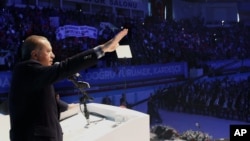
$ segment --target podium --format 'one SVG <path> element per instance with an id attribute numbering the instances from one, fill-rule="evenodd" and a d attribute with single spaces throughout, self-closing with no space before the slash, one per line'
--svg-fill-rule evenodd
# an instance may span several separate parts
<path id="1" fill-rule="evenodd" d="M 83 114 L 80 112 L 72 116 L 61 121 L 61 125 L 64 133 L 63 135 L 64 141 L 150 141 L 150 134 L 149 115 L 140 112 L 125 108 L 114 106 L 102 104 L 92 103 L 87 104 L 88 110 L 90 114 L 89 119 L 89 124 Z"/>
<path id="2" fill-rule="evenodd" d="M 64 141 L 150 141 L 150 134 L 149 115 L 133 110 L 119 107 L 102 104 L 92 103 L 88 103 L 87 107 L 90 114 L 89 118 L 89 122 L 81 112 L 79 106 L 75 109 L 68 110 L 62 113 L 61 114 L 61 119 L 60 123 L 62 127 L 63 131 L 63 135 Z M 9 132 L 10 126 L 9 115 L 0 115 L 0 141 L 9 141 Z"/>
<path id="3" fill-rule="evenodd" d="M 0 113 L 0 141 L 10 141 L 9 137 L 10 123 L 9 115 L 1 115 Z"/>

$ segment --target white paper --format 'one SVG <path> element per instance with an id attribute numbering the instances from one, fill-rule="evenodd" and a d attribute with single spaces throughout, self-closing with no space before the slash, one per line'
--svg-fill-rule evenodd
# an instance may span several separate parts
<path id="1" fill-rule="evenodd" d="M 132 58 L 132 54 L 130 48 L 130 46 L 128 45 L 119 45 L 116 50 L 117 57 L 120 58 Z"/>

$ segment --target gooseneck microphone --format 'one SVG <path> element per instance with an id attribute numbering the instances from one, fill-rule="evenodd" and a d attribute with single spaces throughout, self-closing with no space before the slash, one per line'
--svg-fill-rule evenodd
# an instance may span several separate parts
<path id="1" fill-rule="evenodd" d="M 80 77 L 81 76 L 80 73 L 76 73 L 68 77 L 69 80 L 76 79 Z"/>

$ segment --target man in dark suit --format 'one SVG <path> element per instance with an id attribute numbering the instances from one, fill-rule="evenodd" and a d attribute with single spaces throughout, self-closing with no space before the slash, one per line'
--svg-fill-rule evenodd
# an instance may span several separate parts
<path id="1" fill-rule="evenodd" d="M 9 99 L 10 122 L 11 126 L 10 133 L 10 141 L 62 141 L 62 131 L 59 120 L 59 109 L 62 108 L 58 102 L 56 94 L 53 87 L 53 83 L 55 82 L 69 77 L 81 70 L 96 64 L 99 58 L 101 58 L 107 52 L 113 52 L 118 46 L 121 39 L 126 36 L 128 31 L 127 29 L 122 29 L 114 38 L 107 42 L 92 49 L 80 53 L 66 59 L 58 64 L 52 65 L 55 57 L 50 42 L 45 37 L 34 35 L 27 38 L 23 43 L 21 51 L 23 61 L 17 64 L 13 71 Z"/>

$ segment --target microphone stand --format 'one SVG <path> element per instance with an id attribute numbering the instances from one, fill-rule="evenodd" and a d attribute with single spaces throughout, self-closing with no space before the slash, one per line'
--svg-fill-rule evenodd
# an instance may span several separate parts
<path id="1" fill-rule="evenodd" d="M 80 97 L 80 110 L 84 115 L 87 121 L 87 126 L 86 124 L 85 129 L 86 127 L 87 129 L 91 122 L 95 123 L 99 122 L 105 119 L 105 116 L 95 113 L 91 113 L 96 115 L 100 117 L 101 117 L 101 119 L 90 122 L 89 117 L 90 114 L 87 107 L 87 101 L 91 101 L 94 99 L 90 97 L 89 97 L 85 90 L 82 89 L 85 88 L 90 88 L 89 83 L 81 81 L 77 81 L 76 77 L 72 76 L 73 77 L 69 77 L 68 80 L 69 80 L 73 83 L 75 87 L 79 89 L 79 90 L 83 95 L 84 96 Z M 85 105 L 84 106 L 84 108 L 82 111 L 81 104 Z"/>
<path id="2" fill-rule="evenodd" d="M 87 108 L 87 104 L 86 104 L 88 99 L 89 101 L 90 99 L 87 95 L 85 90 L 84 92 L 81 88 L 81 92 L 84 93 L 84 96 L 80 98 L 80 103 L 83 103 L 84 107 L 84 114 L 87 121 L 87 125 L 91 124 L 90 123 L 89 118 L 89 112 Z"/>
<path id="3" fill-rule="evenodd" d="M 87 104 L 86 104 L 88 100 L 91 100 L 92 102 L 93 98 L 89 97 L 86 92 L 86 91 L 82 89 L 84 87 L 89 87 L 87 83 L 87 86 L 82 81 L 82 84 L 80 80 L 79 82 L 74 78 L 69 78 L 69 80 L 73 83 L 75 87 L 79 89 L 79 90 L 83 95 L 80 99 L 80 104 L 83 104 L 84 106 L 84 115 L 87 121 L 87 125 L 91 124 L 90 123 L 89 118 L 89 112 L 87 108 Z M 81 107 L 80 108 L 81 110 Z"/>

